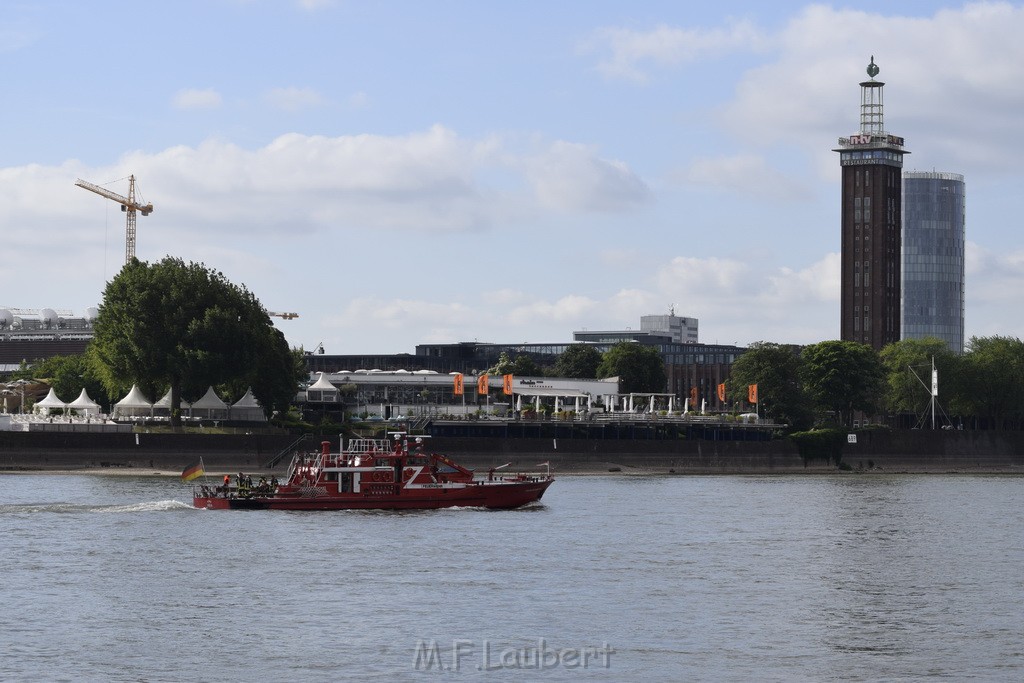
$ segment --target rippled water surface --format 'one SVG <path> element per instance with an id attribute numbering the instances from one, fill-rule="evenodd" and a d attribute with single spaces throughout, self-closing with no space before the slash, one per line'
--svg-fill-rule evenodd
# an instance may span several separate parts
<path id="1" fill-rule="evenodd" d="M 190 508 L 190 487 L 166 478 L 70 475 L 4 475 L 0 477 L 0 680 L 134 681 L 671 680 L 1023 680 L 1024 671 L 1024 478 L 991 476 L 621 477 L 561 477 L 538 505 L 515 511 L 337 512 L 204 511 Z"/>

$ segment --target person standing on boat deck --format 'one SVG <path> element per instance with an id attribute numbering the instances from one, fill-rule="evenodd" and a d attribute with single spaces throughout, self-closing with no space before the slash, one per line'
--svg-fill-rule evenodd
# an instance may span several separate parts
<path id="1" fill-rule="evenodd" d="M 417 437 L 416 440 L 415 454 L 418 456 L 422 456 L 424 454 L 423 445 L 423 440 L 421 437 Z"/>

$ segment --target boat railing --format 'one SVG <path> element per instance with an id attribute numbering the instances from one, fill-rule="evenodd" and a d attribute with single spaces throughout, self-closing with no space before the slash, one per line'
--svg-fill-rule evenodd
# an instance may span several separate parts
<path id="1" fill-rule="evenodd" d="M 345 454 L 357 455 L 381 453 L 389 453 L 392 449 L 391 440 L 386 438 L 382 439 L 368 438 L 354 438 L 349 440 L 344 450 Z"/>
<path id="2" fill-rule="evenodd" d="M 299 468 L 304 468 L 306 472 L 316 474 L 323 470 L 324 464 L 324 454 L 315 452 L 311 453 L 295 454 L 292 459 L 287 471 L 285 481 L 291 481 Z"/>

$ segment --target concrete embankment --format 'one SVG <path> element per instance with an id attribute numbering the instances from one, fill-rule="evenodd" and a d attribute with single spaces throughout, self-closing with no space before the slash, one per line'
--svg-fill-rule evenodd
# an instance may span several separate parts
<path id="1" fill-rule="evenodd" d="M 837 469 L 834 461 L 803 458 L 795 444 L 787 440 L 752 442 L 741 441 L 488 438 L 439 437 L 429 440 L 430 450 L 451 455 L 456 460 L 479 471 L 510 462 L 510 469 L 532 469 L 545 460 L 558 472 L 670 472 L 694 474 L 828 473 Z M 295 447 L 296 435 L 279 434 L 223 435 L 179 434 L 97 434 L 0 432 L 0 470 L 178 471 L 201 456 L 208 471 L 264 471 L 268 462 L 282 454 L 286 455 L 277 470 L 285 468 L 291 449 L 312 450 L 324 439 L 337 446 L 337 436 L 311 436 Z M 992 472 L 1024 474 L 1024 432 L 952 432 L 914 431 L 896 432 L 859 432 L 856 442 L 843 445 L 841 460 L 856 469 L 880 469 L 887 472 Z"/>

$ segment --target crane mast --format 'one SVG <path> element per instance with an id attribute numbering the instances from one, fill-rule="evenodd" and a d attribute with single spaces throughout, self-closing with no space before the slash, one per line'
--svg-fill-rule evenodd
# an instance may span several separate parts
<path id="1" fill-rule="evenodd" d="M 129 175 L 129 193 L 127 197 L 120 195 L 98 185 L 80 179 L 76 180 L 75 185 L 121 204 L 121 210 L 126 213 L 126 251 L 125 264 L 135 257 L 136 233 L 136 212 L 140 213 L 144 216 L 148 216 L 153 210 L 152 202 L 143 206 L 136 201 L 135 180 L 134 175 Z"/>

